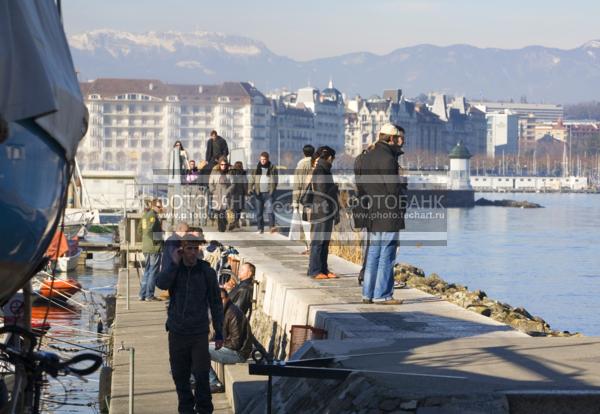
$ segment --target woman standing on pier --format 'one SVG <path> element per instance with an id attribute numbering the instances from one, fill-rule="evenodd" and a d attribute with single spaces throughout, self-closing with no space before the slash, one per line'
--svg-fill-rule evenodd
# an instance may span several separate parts
<path id="1" fill-rule="evenodd" d="M 307 199 L 300 202 L 304 205 L 310 205 L 311 238 L 308 275 L 316 279 L 322 279 L 337 278 L 338 276 L 331 272 L 328 267 L 328 258 L 329 248 L 334 222 L 339 221 L 338 186 L 334 183 L 331 170 L 336 151 L 328 146 L 322 146 L 315 153 L 316 162 L 313 172 L 309 190 L 312 194 Z"/>
<path id="2" fill-rule="evenodd" d="M 183 147 L 183 146 L 180 140 L 176 141 L 170 154 L 169 167 L 169 184 L 180 184 L 185 181 L 186 173 L 190 168 L 189 166 L 187 153 Z"/>
<path id="3" fill-rule="evenodd" d="M 221 157 L 213 169 L 209 179 L 209 189 L 212 195 L 212 208 L 216 215 L 219 232 L 225 232 L 227 225 L 227 218 L 226 213 L 230 203 L 230 198 L 233 187 L 230 175 L 228 174 L 229 168 L 229 163 L 225 157 Z"/>

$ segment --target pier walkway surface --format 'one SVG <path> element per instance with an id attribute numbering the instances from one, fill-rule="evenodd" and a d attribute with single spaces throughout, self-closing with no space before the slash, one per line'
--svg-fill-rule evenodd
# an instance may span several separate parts
<path id="1" fill-rule="evenodd" d="M 130 309 L 126 310 L 126 290 L 127 270 L 119 271 L 118 293 L 114 329 L 114 347 L 110 410 L 111 414 L 128 414 L 129 394 L 129 351 L 117 351 L 122 341 L 125 347 L 135 347 L 135 381 L 134 408 L 136 413 L 148 414 L 153 413 L 162 414 L 177 413 L 177 398 L 174 384 L 170 372 L 167 333 L 165 329 L 166 313 L 165 302 L 138 302 L 139 279 L 136 269 L 130 269 Z M 212 399 L 216 414 L 230 414 L 232 411 L 224 394 L 215 394 Z M 139 278 L 144 270 L 140 269 Z"/>

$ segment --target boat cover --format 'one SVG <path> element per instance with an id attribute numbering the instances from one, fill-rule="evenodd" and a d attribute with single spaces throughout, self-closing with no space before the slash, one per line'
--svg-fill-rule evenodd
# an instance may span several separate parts
<path id="1" fill-rule="evenodd" d="M 88 113 L 83 100 L 67 42 L 54 0 L 0 0 L 0 114 L 8 123 L 34 117 L 38 125 L 57 141 L 64 150 L 69 161 L 74 158 L 78 144 L 87 131 Z"/>

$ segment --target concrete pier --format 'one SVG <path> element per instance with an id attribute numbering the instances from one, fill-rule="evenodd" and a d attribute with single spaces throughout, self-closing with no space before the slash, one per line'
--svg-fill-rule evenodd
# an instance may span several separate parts
<path id="1" fill-rule="evenodd" d="M 357 283 L 358 266 L 335 256 L 329 258 L 330 269 L 341 278 L 318 281 L 306 276 L 308 257 L 300 254 L 304 249 L 303 245 L 276 234 L 259 235 L 250 231 L 219 233 L 205 229 L 206 238 L 237 247 L 242 260 L 255 263 L 257 271 L 257 304 L 252 316 L 253 332 L 265 347 L 273 336 L 276 358 L 290 359 L 290 329 L 292 325 L 309 325 L 327 331 L 327 340 L 307 341 L 291 358 L 330 356 L 341 357 L 336 366 L 354 371 L 346 381 L 293 378 L 274 378 L 273 389 L 274 412 L 330 412 L 491 413 L 600 412 L 600 340 L 596 338 L 534 338 L 496 321 L 415 289 L 397 289 L 394 295 L 405 302 L 401 305 L 389 306 L 362 303 L 361 290 Z M 137 301 L 138 278 L 136 269 L 130 269 L 130 310 L 126 311 L 125 294 L 126 271 L 120 272 L 115 331 L 115 351 L 122 343 L 136 348 L 136 411 L 146 413 L 175 412 L 176 396 L 169 370 L 166 334 L 164 330 L 165 311 L 163 302 L 150 303 Z M 227 392 L 213 397 L 217 413 L 264 413 L 266 378 L 249 375 L 247 363 L 224 366 L 224 379 Z M 111 407 L 111 413 L 126 413 L 128 405 L 128 352 L 115 352 Z"/>
<path id="2" fill-rule="evenodd" d="M 281 378 L 274 379 L 274 412 L 392 412 L 434 413 L 459 412 L 488 413 L 533 413 L 552 412 L 552 407 L 560 408 L 557 412 L 597 412 L 600 401 L 600 338 L 534 338 L 496 321 L 415 289 L 396 289 L 395 297 L 404 301 L 403 305 L 389 306 L 362 303 L 361 290 L 356 282 L 359 266 L 330 255 L 329 266 L 341 278 L 319 281 L 306 277 L 308 258 L 300 254 L 304 248 L 300 243 L 291 243 L 281 235 L 259 235 L 249 232 L 218 233 L 204 232 L 208 240 L 214 239 L 235 246 L 244 260 L 253 262 L 257 267 L 258 301 L 252 323 L 255 335 L 264 343 L 275 332 L 279 348 L 275 356 L 288 356 L 290 327 L 294 325 L 308 325 L 327 330 L 327 340 L 309 341 L 291 359 L 340 355 L 341 361 L 335 366 L 357 371 L 345 382 Z M 246 365 L 225 366 L 226 381 L 237 386 L 228 386 L 228 398 L 235 412 L 264 413 L 265 386 L 260 377 L 249 376 Z M 387 401 L 384 407 L 372 406 L 373 401 Z"/>
<path id="3" fill-rule="evenodd" d="M 138 302 L 139 281 L 137 269 L 130 269 L 129 273 L 130 285 L 129 289 L 130 309 L 126 309 L 126 293 L 127 269 L 121 269 L 119 273 L 117 305 L 113 333 L 114 340 L 113 367 L 110 407 L 110 414 L 127 414 L 129 405 L 129 351 L 117 351 L 122 341 L 126 348 L 135 347 L 135 380 L 134 409 L 136 413 L 151 414 L 177 413 L 177 398 L 174 384 L 170 373 L 167 334 L 165 330 L 166 311 L 164 302 Z M 217 394 L 212 396 L 216 414 L 228 414 L 232 412 L 224 394 Z M 140 268 L 139 277 L 143 276 Z"/>

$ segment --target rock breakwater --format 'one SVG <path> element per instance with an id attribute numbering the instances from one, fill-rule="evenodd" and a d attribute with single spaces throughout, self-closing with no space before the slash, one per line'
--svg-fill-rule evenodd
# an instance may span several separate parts
<path id="1" fill-rule="evenodd" d="M 531 336 L 543 336 L 558 337 L 581 336 L 581 334 L 554 330 L 540 317 L 531 315 L 525 308 L 512 306 L 489 298 L 485 292 L 480 290 L 470 291 L 467 286 L 447 282 L 434 272 L 427 277 L 423 270 L 410 264 L 400 263 L 395 266 L 394 275 L 396 280 L 404 282 L 409 286 L 441 298 L 464 308 L 488 317 L 512 327 Z"/>

